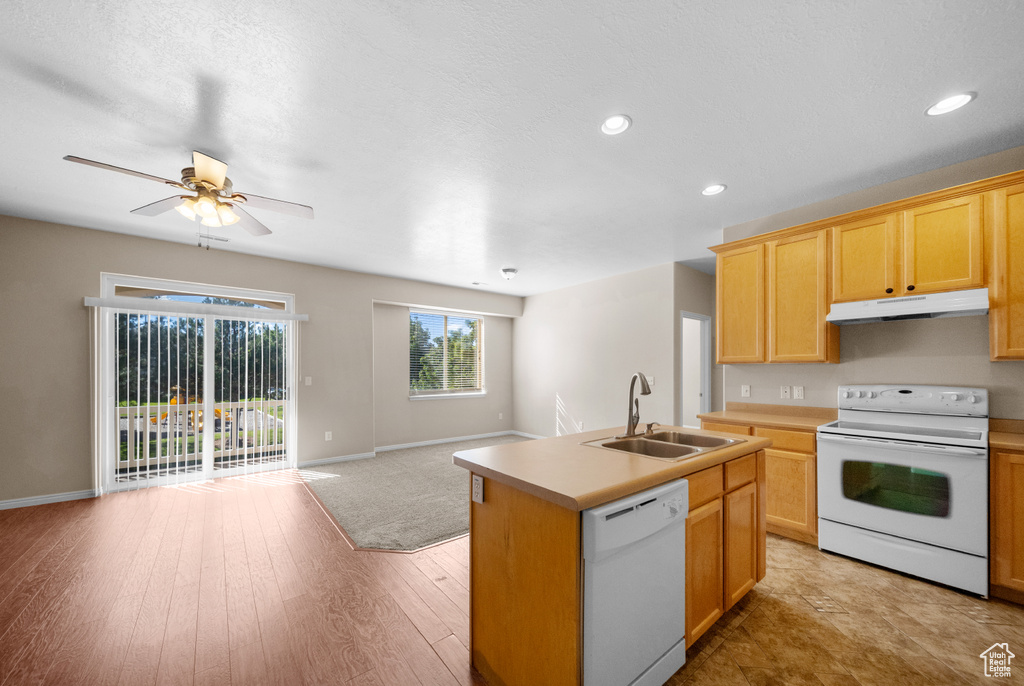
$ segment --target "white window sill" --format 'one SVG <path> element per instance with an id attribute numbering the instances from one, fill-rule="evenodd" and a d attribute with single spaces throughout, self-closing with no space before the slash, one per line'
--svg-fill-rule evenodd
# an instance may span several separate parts
<path id="1" fill-rule="evenodd" d="M 433 394 L 413 395 L 408 396 L 410 401 L 448 399 L 473 398 L 485 397 L 487 395 L 486 391 L 474 391 L 470 392 Z"/>

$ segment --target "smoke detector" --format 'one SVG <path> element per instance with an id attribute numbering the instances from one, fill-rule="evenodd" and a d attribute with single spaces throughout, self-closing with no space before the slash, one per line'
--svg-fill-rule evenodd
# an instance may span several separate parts
<path id="1" fill-rule="evenodd" d="M 518 271 L 516 268 L 508 267 L 501 269 L 501 273 L 504 279 L 509 280 L 513 279 L 517 275 Z"/>

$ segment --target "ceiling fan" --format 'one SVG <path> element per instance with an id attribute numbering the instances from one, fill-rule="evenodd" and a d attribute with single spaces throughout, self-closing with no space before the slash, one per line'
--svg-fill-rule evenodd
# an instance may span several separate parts
<path id="1" fill-rule="evenodd" d="M 193 166 L 182 169 L 180 182 L 70 155 L 64 157 L 65 160 L 122 173 L 159 182 L 189 193 L 189 195 L 177 195 L 131 210 L 135 214 L 146 216 L 157 216 L 173 208 L 190 220 L 200 219 L 203 225 L 209 227 L 229 226 L 237 223 L 255 237 L 272 233 L 269 229 L 242 208 L 242 204 L 257 208 L 280 212 L 308 219 L 313 219 L 313 209 L 306 205 L 273 199 L 252 194 L 234 192 L 230 179 L 226 176 L 227 164 L 198 151 L 193 151 Z"/>

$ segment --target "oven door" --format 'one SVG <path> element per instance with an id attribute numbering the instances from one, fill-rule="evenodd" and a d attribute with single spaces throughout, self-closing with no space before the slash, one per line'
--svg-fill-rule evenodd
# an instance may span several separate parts
<path id="1" fill-rule="evenodd" d="M 934 445 L 910 442 L 818 433 L 818 515 L 824 519 L 981 556 L 988 556 L 988 454 L 986 449 Z"/>

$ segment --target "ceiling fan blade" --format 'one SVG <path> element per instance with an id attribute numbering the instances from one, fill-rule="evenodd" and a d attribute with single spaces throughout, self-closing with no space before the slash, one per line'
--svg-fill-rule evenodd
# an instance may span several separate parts
<path id="1" fill-rule="evenodd" d="M 223 188 L 225 180 L 228 165 L 199 151 L 193 151 L 193 163 L 196 177 L 212 184 L 218 189 Z"/>
<path id="2" fill-rule="evenodd" d="M 271 234 L 271 230 L 253 217 L 236 204 L 231 207 L 239 218 L 238 225 L 254 236 L 259 236 Z"/>
<path id="3" fill-rule="evenodd" d="M 262 209 L 288 214 L 308 219 L 314 219 L 313 208 L 309 206 L 260 196 L 247 193 L 235 193 L 233 197 L 241 196 L 247 206 Z"/>
<path id="4" fill-rule="evenodd" d="M 132 210 L 131 213 L 147 216 L 156 216 L 172 209 L 182 202 L 181 196 L 173 196 Z"/>
<path id="5" fill-rule="evenodd" d="M 167 179 L 123 168 L 108 164 L 73 156 L 67 155 L 63 159 L 69 161 L 96 167 L 101 169 L 105 169 L 162 183 L 187 190 L 180 182 Z"/>

